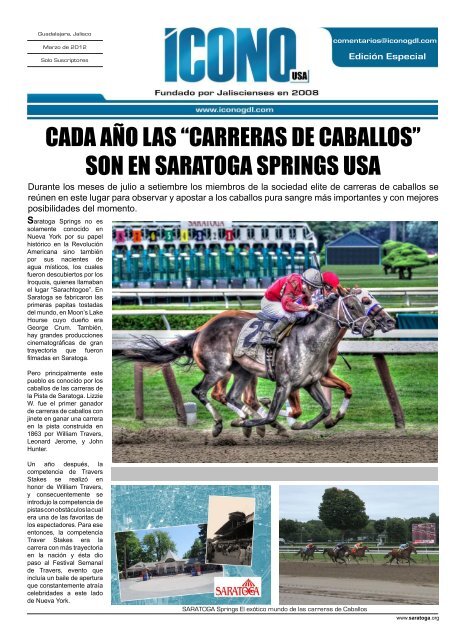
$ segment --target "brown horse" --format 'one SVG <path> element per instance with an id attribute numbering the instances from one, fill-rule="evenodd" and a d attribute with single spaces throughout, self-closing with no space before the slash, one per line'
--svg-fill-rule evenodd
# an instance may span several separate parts
<path id="1" fill-rule="evenodd" d="M 332 562 L 342 564 L 346 564 L 347 560 L 346 559 L 350 550 L 347 545 L 343 545 L 343 546 L 337 549 L 333 548 L 323 548 L 323 555 L 327 555 L 331 558 Z"/>
<path id="2" fill-rule="evenodd" d="M 415 560 L 411 558 L 411 554 L 417 554 L 417 552 L 414 545 L 412 543 L 404 549 L 395 548 L 388 552 L 383 558 L 391 558 L 384 564 L 391 564 L 395 559 L 397 564 L 399 564 L 400 560 L 402 561 L 406 560 L 408 562 L 408 566 L 411 562 L 415 562 Z"/>
<path id="3" fill-rule="evenodd" d="M 359 562 L 358 558 L 362 558 L 366 557 L 366 551 L 369 551 L 369 547 L 365 545 L 364 546 L 358 547 L 354 547 L 349 550 L 348 558 L 349 560 L 354 559 L 358 562 Z M 372 562 L 373 560 L 372 556 L 371 554 Z"/>
<path id="4" fill-rule="evenodd" d="M 344 399 L 335 417 L 329 415 L 323 422 L 327 429 L 331 428 L 344 418 L 353 393 L 351 385 L 333 373 L 332 369 L 336 362 L 338 355 L 338 348 L 339 344 L 347 332 L 347 328 L 342 328 L 339 333 L 329 353 L 327 373 L 320 380 L 321 386 L 332 389 L 341 389 L 344 393 Z M 357 289 L 359 299 L 365 307 L 367 316 L 372 320 L 378 329 L 385 333 L 395 328 L 395 321 L 369 291 L 362 289 Z M 257 398 L 257 377 L 254 377 L 247 386 L 243 394 L 243 399 L 246 405 L 250 406 L 255 412 L 265 413 L 263 406 L 268 407 L 271 402 L 269 398 Z M 296 420 L 302 415 L 302 409 L 300 403 L 300 392 L 297 390 L 290 393 L 289 397 L 290 409 L 286 411 L 281 411 L 279 415 L 285 415 Z M 230 378 L 230 374 L 217 382 L 211 393 L 212 398 L 227 406 L 227 385 Z M 257 314 L 241 311 L 228 311 L 219 315 L 237 315 L 241 317 L 252 319 Z M 278 429 L 278 433 L 286 433 L 287 431 L 280 423 L 275 422 L 274 427 Z M 341 295 L 347 294 L 349 290 L 339 286 L 337 291 Z M 211 319 L 196 331 L 201 330 L 213 321 Z M 239 420 L 233 420 L 233 425 L 241 424 Z"/>
<path id="5" fill-rule="evenodd" d="M 313 547 L 305 547 L 297 551 L 296 554 L 301 556 L 302 560 L 304 561 L 304 560 L 308 561 L 310 559 L 314 559 L 314 555 L 316 551 L 316 546 L 311 546 Z"/>

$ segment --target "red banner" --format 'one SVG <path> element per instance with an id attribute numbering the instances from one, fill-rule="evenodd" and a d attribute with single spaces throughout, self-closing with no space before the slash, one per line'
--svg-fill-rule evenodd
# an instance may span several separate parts
<path id="1" fill-rule="evenodd" d="M 415 544 L 436 544 L 436 523 L 418 523 L 416 524 L 412 524 L 412 542 Z"/>

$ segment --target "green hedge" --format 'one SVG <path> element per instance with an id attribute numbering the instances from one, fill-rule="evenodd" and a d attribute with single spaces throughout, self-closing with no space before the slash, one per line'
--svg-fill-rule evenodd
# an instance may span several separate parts
<path id="1" fill-rule="evenodd" d="M 135 330 L 161 330 L 166 329 L 161 317 L 156 315 L 152 316 L 114 316 L 112 324 L 113 330 L 124 330 L 128 331 Z M 170 326 L 176 328 L 176 330 L 186 330 L 195 329 L 205 323 L 212 315 L 187 315 L 181 314 L 179 315 L 171 315 L 167 316 Z"/>

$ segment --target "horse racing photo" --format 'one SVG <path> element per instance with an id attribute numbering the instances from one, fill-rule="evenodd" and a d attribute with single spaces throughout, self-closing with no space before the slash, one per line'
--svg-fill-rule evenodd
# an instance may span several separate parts
<path id="1" fill-rule="evenodd" d="M 113 462 L 128 463 L 437 463 L 438 235 L 437 222 L 321 222 L 179 221 L 113 222 L 112 235 Z"/>
<path id="2" fill-rule="evenodd" d="M 280 604 L 287 605 L 345 604 L 349 605 L 434 605 L 439 603 L 439 508 L 438 485 L 341 485 L 335 486 L 313 485 L 301 486 L 293 484 L 280 486 L 279 563 Z"/>

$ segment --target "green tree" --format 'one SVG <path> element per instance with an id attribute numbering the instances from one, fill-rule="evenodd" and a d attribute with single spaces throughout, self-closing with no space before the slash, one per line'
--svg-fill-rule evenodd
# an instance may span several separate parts
<path id="1" fill-rule="evenodd" d="M 323 523 L 329 528 L 335 528 L 340 530 L 343 538 L 347 537 L 349 531 L 359 531 L 367 526 L 369 519 L 365 510 L 365 503 L 353 492 L 347 489 L 343 490 L 336 488 L 325 489 L 319 509 L 319 516 Z"/>
<path id="2" fill-rule="evenodd" d="M 283 538 L 290 541 L 298 541 L 299 539 L 301 528 L 303 523 L 301 523 L 295 520 L 281 518 L 279 522 L 279 537 Z"/>
<path id="3" fill-rule="evenodd" d="M 183 556 L 183 558 L 188 558 L 186 559 L 193 558 L 198 558 L 202 555 L 203 549 L 203 545 L 202 541 L 198 538 L 193 542 L 193 544 L 189 550 Z"/>
<path id="4" fill-rule="evenodd" d="M 386 522 L 386 526 L 387 540 L 388 544 L 398 544 L 403 543 L 411 539 L 409 528 L 407 523 L 404 519 L 400 518 L 388 518 Z"/>
<path id="5" fill-rule="evenodd" d="M 330 535 L 328 530 L 325 526 L 322 521 L 318 520 L 312 520 L 305 523 L 306 531 L 306 538 L 310 540 L 323 542 L 328 540 Z"/>
<path id="6" fill-rule="evenodd" d="M 414 222 L 408 222 L 406 227 L 408 241 L 426 249 L 437 250 L 438 244 L 438 223 L 429 221 L 416 221 Z"/>
<path id="7" fill-rule="evenodd" d="M 198 539 L 201 541 L 202 545 L 202 550 L 200 554 L 202 557 L 206 557 L 207 538 L 207 523 L 198 525 L 199 532 L 198 535 Z"/>
<path id="8" fill-rule="evenodd" d="M 369 225 L 361 230 L 361 234 L 362 233 L 373 240 L 381 244 L 385 242 L 389 238 L 390 234 L 390 223 L 382 221 L 374 222 L 376 221 L 372 221 L 366 224 Z"/>
<path id="9" fill-rule="evenodd" d="M 384 257 L 386 256 L 392 251 L 402 246 L 404 243 L 400 241 L 387 240 L 383 243 L 382 248 L 382 254 Z"/>
<path id="10" fill-rule="evenodd" d="M 351 231 L 365 232 L 363 231 L 368 224 L 367 222 L 338 221 L 326 222 L 316 222 L 314 221 L 309 223 L 312 230 L 316 235 L 319 247 Z"/>
<path id="11" fill-rule="evenodd" d="M 369 539 L 374 539 L 375 537 L 375 531 L 374 522 L 373 520 L 369 520 L 368 524 L 361 530 L 358 532 L 360 533 L 354 532 L 358 535 L 363 536 Z"/>
<path id="12" fill-rule="evenodd" d="M 319 258 L 320 266 L 323 267 L 326 265 L 326 244 L 323 244 L 320 251 L 319 256 Z"/>
<path id="13" fill-rule="evenodd" d="M 382 244 L 390 236 L 390 223 L 382 221 L 375 222 L 373 221 L 364 222 L 360 221 L 345 221 L 319 222 L 313 221 L 309 223 L 312 230 L 316 235 L 319 249 L 323 245 L 351 231 L 358 232 Z"/>
<path id="14" fill-rule="evenodd" d="M 413 269 L 425 266 L 431 263 L 426 251 L 417 246 L 410 243 L 405 243 L 400 246 L 392 250 L 383 258 L 382 263 L 383 267 L 398 272 L 400 279 L 411 279 Z"/>
<path id="15" fill-rule="evenodd" d="M 166 554 L 169 551 L 176 553 L 177 549 L 175 543 L 167 532 L 163 531 L 154 531 L 156 532 L 144 536 L 142 544 L 143 554 L 143 562 L 151 562 L 160 561 Z"/>
<path id="16" fill-rule="evenodd" d="M 115 533 L 116 548 L 118 565 L 118 570 L 126 574 L 127 568 L 143 560 L 142 559 L 143 551 L 139 540 L 133 531 L 125 531 Z"/>
<path id="17" fill-rule="evenodd" d="M 147 534 L 143 537 L 142 544 L 142 551 L 143 549 L 142 560 L 144 562 L 154 562 L 156 559 L 156 552 L 157 544 L 156 539 L 154 534 Z"/>
<path id="18" fill-rule="evenodd" d="M 374 521 L 374 526 L 375 532 L 379 535 L 380 535 L 385 531 L 386 527 L 386 520 L 384 519 L 381 519 Z"/>

